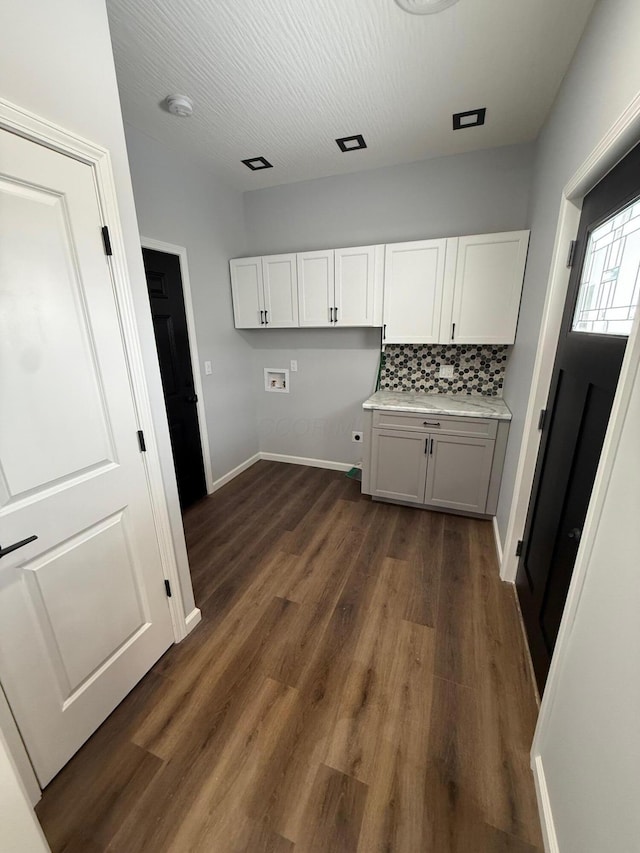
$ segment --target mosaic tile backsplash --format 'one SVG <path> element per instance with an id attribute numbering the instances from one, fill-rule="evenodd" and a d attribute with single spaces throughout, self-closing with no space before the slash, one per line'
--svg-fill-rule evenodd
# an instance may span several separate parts
<path id="1" fill-rule="evenodd" d="M 384 390 L 419 391 L 427 393 L 462 393 L 501 397 L 509 347 L 505 345 L 387 345 L 381 375 L 380 388 Z M 437 378 L 440 365 L 453 365 L 454 375 L 452 379 Z"/>

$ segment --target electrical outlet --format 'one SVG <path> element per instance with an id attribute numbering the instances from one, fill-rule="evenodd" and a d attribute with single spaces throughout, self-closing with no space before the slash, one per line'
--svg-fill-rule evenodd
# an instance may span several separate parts
<path id="1" fill-rule="evenodd" d="M 352 431 L 352 441 L 358 443 L 362 443 L 363 439 L 363 432 L 359 431 Z"/>
<path id="2" fill-rule="evenodd" d="M 297 360 L 291 360 L 290 364 L 290 368 L 291 372 L 297 372 L 298 368 L 298 365 Z"/>
<path id="3" fill-rule="evenodd" d="M 454 376 L 454 369 L 453 365 L 440 365 L 439 368 L 438 377 L 442 379 L 452 379 Z"/>
<path id="4" fill-rule="evenodd" d="M 205 361 L 204 364 L 205 374 L 207 375 L 211 375 L 212 373 L 212 365 L 211 361 Z"/>

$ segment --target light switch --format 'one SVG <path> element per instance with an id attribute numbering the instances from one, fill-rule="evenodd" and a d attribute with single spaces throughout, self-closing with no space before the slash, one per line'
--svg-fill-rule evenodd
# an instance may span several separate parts
<path id="1" fill-rule="evenodd" d="M 291 372 L 297 372 L 298 368 L 298 365 L 297 360 L 291 360 L 290 364 L 290 368 Z"/>
<path id="2" fill-rule="evenodd" d="M 205 374 L 207 375 L 211 375 L 212 373 L 212 365 L 211 361 L 205 361 L 204 364 Z"/>
<path id="3" fill-rule="evenodd" d="M 438 374 L 439 378 L 444 379 L 450 379 L 454 377 L 454 369 L 453 365 L 440 365 Z"/>

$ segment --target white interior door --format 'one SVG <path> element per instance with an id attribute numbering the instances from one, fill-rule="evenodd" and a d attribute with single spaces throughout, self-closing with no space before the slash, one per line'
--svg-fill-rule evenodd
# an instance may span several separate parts
<path id="1" fill-rule="evenodd" d="M 302 253 L 298 253 L 297 260 L 299 291 L 299 318 L 301 327 L 327 327 L 333 325 L 334 293 L 334 250 L 323 250 Z"/>
<path id="2" fill-rule="evenodd" d="M 335 249 L 335 313 L 334 320 L 336 326 L 382 326 L 382 299 L 384 245 L 339 249 Z"/>
<path id="3" fill-rule="evenodd" d="M 529 240 L 529 230 L 459 237 L 458 245 L 453 304 L 452 321 L 446 333 L 452 337 L 444 337 L 442 342 L 500 344 L 509 344 L 515 342 L 515 336 Z"/>
<path id="4" fill-rule="evenodd" d="M 298 298 L 296 260 L 296 254 L 285 254 L 262 257 L 264 293 L 265 321 L 267 326 L 278 327 L 298 327 Z"/>
<path id="5" fill-rule="evenodd" d="M 4 548 L 32 537 L 38 538 L 0 557 L 0 679 L 40 782 L 44 787 L 173 641 L 172 630 L 144 465 L 137 441 L 137 421 L 111 276 L 101 240 L 101 221 L 92 167 L 0 129 L 0 545 Z"/>
<path id="6" fill-rule="evenodd" d="M 261 257 L 235 259 L 230 261 L 230 270 L 235 328 L 265 328 L 262 262 Z"/>
<path id="7" fill-rule="evenodd" d="M 385 341 L 389 343 L 438 343 L 440 331 L 440 321 L 445 271 L 446 239 L 438 239 L 394 244 L 387 244 L 385 252 L 384 310 Z"/>

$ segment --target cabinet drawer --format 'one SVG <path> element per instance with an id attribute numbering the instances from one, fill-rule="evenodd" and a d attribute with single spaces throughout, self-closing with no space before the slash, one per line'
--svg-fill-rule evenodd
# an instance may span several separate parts
<path id="1" fill-rule="evenodd" d="M 433 415 L 382 410 L 375 410 L 373 414 L 373 428 L 397 429 L 435 433 L 444 432 L 448 434 L 482 438 L 495 438 L 498 424 L 497 420 L 466 417 L 460 417 Z"/>

